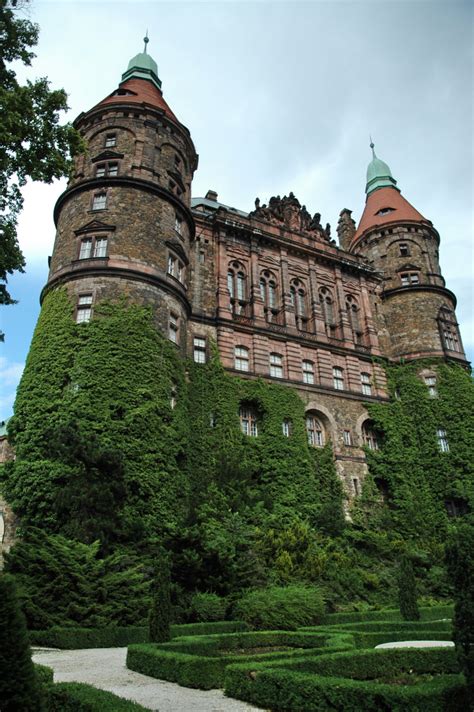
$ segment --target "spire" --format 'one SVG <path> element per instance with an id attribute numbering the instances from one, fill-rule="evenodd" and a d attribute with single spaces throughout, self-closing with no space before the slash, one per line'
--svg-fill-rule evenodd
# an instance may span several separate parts
<path id="1" fill-rule="evenodd" d="M 158 76 L 158 69 L 157 64 L 147 52 L 147 46 L 149 41 L 147 29 L 144 39 L 144 48 L 143 52 L 138 54 L 131 59 L 126 70 L 122 76 L 122 82 L 134 78 L 147 80 L 151 82 L 161 91 L 161 81 Z"/>
<path id="2" fill-rule="evenodd" d="M 385 187 L 391 187 L 400 192 L 397 186 L 397 182 L 392 175 L 388 165 L 377 157 L 375 153 L 372 137 L 370 137 L 370 147 L 372 150 L 373 157 L 367 169 L 366 195 L 368 196 L 376 190 Z"/>

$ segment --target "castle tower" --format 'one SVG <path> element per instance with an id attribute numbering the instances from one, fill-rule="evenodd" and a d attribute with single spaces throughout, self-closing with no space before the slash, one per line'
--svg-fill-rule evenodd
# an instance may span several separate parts
<path id="1" fill-rule="evenodd" d="M 360 222 L 349 246 L 351 252 L 365 257 L 373 267 L 383 275 L 381 293 L 382 317 L 388 327 L 389 339 L 383 346 L 386 355 L 392 358 L 413 359 L 423 357 L 446 357 L 463 362 L 465 358 L 455 314 L 456 296 L 446 288 L 439 264 L 439 235 L 431 222 L 421 215 L 402 195 L 388 165 L 377 157 L 371 142 L 373 157 L 367 169 L 366 203 Z"/>
<path id="2" fill-rule="evenodd" d="M 79 115 L 75 122 L 87 145 L 87 151 L 76 159 L 74 175 L 54 208 L 57 232 L 48 280 L 42 296 L 53 288 L 63 284 L 76 305 L 77 322 L 89 320 L 97 303 L 125 295 L 136 303 L 153 306 L 157 327 L 184 349 L 190 305 L 187 292 L 190 241 L 194 235 L 194 223 L 190 208 L 191 183 L 198 159 L 189 131 L 178 120 L 163 97 L 156 63 L 147 52 L 147 36 L 144 51 L 132 58 L 117 89 L 90 110 Z"/>

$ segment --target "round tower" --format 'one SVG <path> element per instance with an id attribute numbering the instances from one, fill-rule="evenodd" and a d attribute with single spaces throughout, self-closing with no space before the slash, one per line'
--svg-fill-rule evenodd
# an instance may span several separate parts
<path id="1" fill-rule="evenodd" d="M 453 293 L 446 288 L 439 264 L 439 234 L 430 222 L 403 197 L 387 164 L 376 156 L 373 143 L 371 143 L 373 157 L 367 169 L 366 203 L 360 222 L 349 247 L 350 251 L 364 257 L 382 274 L 383 280 L 381 290 L 382 315 L 389 335 L 388 343 L 384 344 L 384 350 L 389 357 L 400 359 L 413 359 L 423 357 L 444 357 L 466 361 L 455 315 L 456 299 Z"/>
<path id="2" fill-rule="evenodd" d="M 164 99 L 156 63 L 148 53 L 146 36 L 144 51 L 131 59 L 117 89 L 90 110 L 79 115 L 74 124 L 84 138 L 88 150 L 75 160 L 75 170 L 66 190 L 58 199 L 54 214 L 57 231 L 48 280 L 42 296 L 54 287 L 65 285 L 76 306 L 76 318 L 78 322 L 90 320 L 97 302 L 125 295 L 137 304 L 152 305 L 158 327 L 180 346 L 185 347 L 186 325 L 190 310 L 187 288 L 190 242 L 194 235 L 194 223 L 190 209 L 191 182 L 198 158 L 188 129 L 180 123 Z"/>

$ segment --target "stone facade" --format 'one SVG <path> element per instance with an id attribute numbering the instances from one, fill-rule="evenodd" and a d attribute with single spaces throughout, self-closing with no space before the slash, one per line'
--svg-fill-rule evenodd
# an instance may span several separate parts
<path id="1" fill-rule="evenodd" d="M 188 130 L 180 123 L 163 99 L 157 73 L 143 78 L 143 55 L 136 55 L 117 90 L 75 121 L 87 144 L 87 151 L 76 160 L 75 173 L 55 209 L 57 232 L 45 293 L 60 286 L 67 287 L 78 321 L 88 321 L 98 303 L 127 296 L 131 301 L 152 307 L 158 329 L 175 342 L 184 358 L 207 359 L 211 341 L 217 344 L 224 368 L 230 373 L 245 378 L 262 378 L 296 389 L 306 405 L 307 419 L 316 418 L 322 429 L 315 446 L 331 439 L 336 463 L 348 500 L 358 495 L 367 468 L 363 446 L 377 447 L 371 435 L 366 403 L 388 400 L 384 370 L 375 359 L 397 360 L 434 356 L 466 363 L 454 313 L 456 297 L 445 287 L 438 261 L 439 236 L 434 227 L 401 196 L 387 165 L 375 157 L 368 169 L 367 204 L 357 228 L 349 209 L 342 210 L 337 228 L 338 246 L 318 213 L 311 214 L 294 195 L 271 197 L 263 206 L 257 197 L 253 211 L 245 212 L 220 203 L 211 189 L 204 198 L 191 198 L 191 185 L 198 158 Z M 8 514 L 6 531 L 13 526 Z"/>

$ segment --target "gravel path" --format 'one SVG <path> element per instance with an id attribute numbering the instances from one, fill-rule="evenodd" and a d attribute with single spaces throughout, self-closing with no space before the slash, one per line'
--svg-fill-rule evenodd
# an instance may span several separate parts
<path id="1" fill-rule="evenodd" d="M 450 641 L 440 641 L 419 640 L 407 641 L 390 642 L 374 646 L 378 649 L 401 648 L 422 648 L 445 647 L 454 647 L 454 642 Z"/>
<path id="2" fill-rule="evenodd" d="M 258 708 L 237 700 L 225 697 L 222 690 L 203 691 L 184 687 L 173 683 L 159 680 L 128 670 L 125 666 L 126 648 L 105 648 L 100 649 L 66 650 L 34 649 L 33 661 L 51 667 L 54 671 L 54 682 L 84 682 L 114 693 L 121 697 L 135 701 L 155 712 L 249 712 Z"/>

